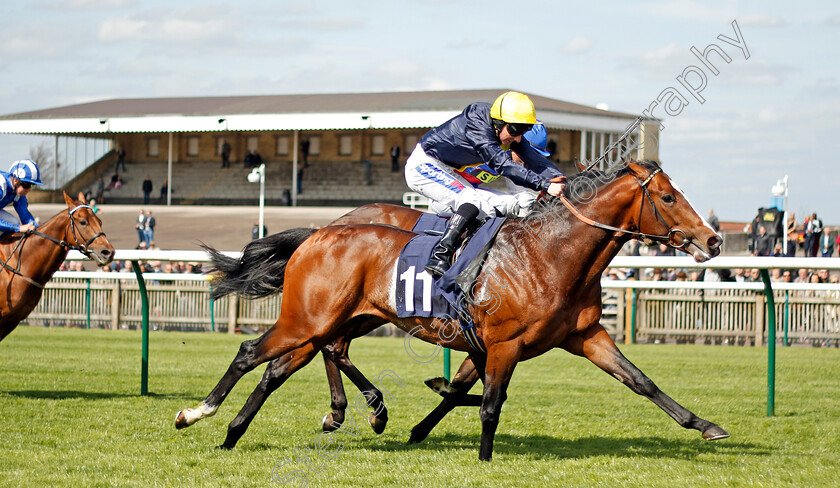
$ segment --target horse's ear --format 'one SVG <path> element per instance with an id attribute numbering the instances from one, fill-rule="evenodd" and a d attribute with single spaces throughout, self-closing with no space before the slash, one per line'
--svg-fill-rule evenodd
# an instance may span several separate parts
<path id="1" fill-rule="evenodd" d="M 576 168 L 579 172 L 582 172 L 586 167 L 586 165 L 579 159 L 575 159 L 574 162 L 574 164 Z"/>
<path id="2" fill-rule="evenodd" d="M 70 207 L 74 207 L 75 205 L 75 203 L 69 195 L 65 192 L 64 193 L 64 197 L 65 201 L 69 208 Z"/>
<path id="3" fill-rule="evenodd" d="M 78 196 L 78 200 L 82 205 L 86 204 L 85 198 L 83 193 L 81 192 L 79 192 Z"/>

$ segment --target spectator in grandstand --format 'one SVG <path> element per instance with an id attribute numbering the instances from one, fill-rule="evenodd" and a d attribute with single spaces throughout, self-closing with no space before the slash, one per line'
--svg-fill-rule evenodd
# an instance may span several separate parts
<path id="1" fill-rule="evenodd" d="M 221 152 L 222 168 L 230 167 L 230 162 L 231 146 L 227 139 L 224 139 L 221 148 Z"/>
<path id="2" fill-rule="evenodd" d="M 135 222 L 135 226 L 138 236 L 138 246 L 143 243 L 145 243 L 145 221 L 146 217 L 143 209 L 140 209 L 139 214 Z"/>
<path id="3" fill-rule="evenodd" d="M 399 171 L 399 158 L 401 153 L 401 149 L 399 144 L 395 144 L 390 148 L 391 166 L 391 172 L 395 172 Z"/>
<path id="4" fill-rule="evenodd" d="M 795 231 L 791 231 L 788 235 L 787 249 L 785 253 L 785 257 L 795 257 L 798 240 L 798 235 Z"/>
<path id="5" fill-rule="evenodd" d="M 781 257 L 785 256 L 783 252 L 783 246 L 781 242 L 777 242 L 774 247 L 772 256 L 777 257 Z"/>
<path id="6" fill-rule="evenodd" d="M 654 253 L 655 256 L 675 256 L 676 254 L 675 249 L 664 243 L 660 243 L 657 247 Z"/>
<path id="7" fill-rule="evenodd" d="M 97 199 L 91 199 L 88 203 L 88 204 L 92 209 L 94 213 L 94 214 L 98 214 L 99 210 L 99 208 L 97 204 Z"/>
<path id="8" fill-rule="evenodd" d="M 119 189 L 122 185 L 122 180 L 119 174 L 120 173 L 115 172 L 112 176 L 110 180 L 109 187 L 112 189 Z"/>
<path id="9" fill-rule="evenodd" d="M 165 180 L 163 184 L 160 189 L 160 203 L 166 203 L 169 189 L 168 188 L 168 179 L 165 179 Z"/>
<path id="10" fill-rule="evenodd" d="M 310 142 L 308 138 L 303 138 L 300 143 L 300 151 L 303 164 L 303 168 L 307 168 L 309 166 L 308 159 L 309 154 L 310 150 Z"/>
<path id="11" fill-rule="evenodd" d="M 834 241 L 832 240 L 830 235 L 831 229 L 830 227 L 825 227 L 822 235 L 819 240 L 819 245 L 822 257 L 831 257 L 832 253 L 833 253 Z"/>
<path id="12" fill-rule="evenodd" d="M 789 283 L 792 282 L 792 274 L 790 270 L 784 270 L 782 273 L 781 277 L 781 281 Z"/>
<path id="13" fill-rule="evenodd" d="M 816 213 L 813 213 L 808 220 L 805 229 L 805 257 L 816 257 L 820 238 L 823 232 L 822 223 L 818 218 Z"/>
<path id="14" fill-rule="evenodd" d="M 151 249 L 154 239 L 154 230 L 156 225 L 156 221 L 152 214 L 151 210 L 146 210 L 146 217 L 144 221 L 144 236 L 147 248 Z"/>
<path id="15" fill-rule="evenodd" d="M 826 269 L 821 269 L 817 271 L 817 274 L 821 280 L 822 283 L 828 283 L 830 282 L 830 278 L 829 271 Z"/>
<path id="16" fill-rule="evenodd" d="M 755 249 L 752 254 L 755 256 L 769 256 L 772 254 L 773 244 L 773 240 L 767 233 L 766 228 L 762 225 L 760 225 L 758 231 L 755 243 Z"/>
<path id="17" fill-rule="evenodd" d="M 424 269 L 437 277 L 448 270 L 454 250 L 461 241 L 462 234 L 479 216 L 518 215 L 534 201 L 534 196 L 524 193 L 509 195 L 478 188 L 479 184 L 504 176 L 535 191 L 545 191 L 554 196 L 560 196 L 566 187 L 563 174 L 522 138 L 537 122 L 534 105 L 527 95 L 511 91 L 500 95 L 493 104 L 479 102 L 468 105 L 463 112 L 424 135 L 407 160 L 405 168 L 406 182 L 411 189 L 432 200 L 431 208 L 439 213 L 453 213 L 441 238 Z M 509 146 L 527 161 L 542 161 L 542 167 L 551 174 L 542 175 L 516 164 L 505 148 Z"/>
<path id="18" fill-rule="evenodd" d="M 252 153 L 251 161 L 251 165 L 254 167 L 258 167 L 263 163 L 263 159 L 257 149 L 255 149 Z"/>
<path id="19" fill-rule="evenodd" d="M 30 232 L 39 226 L 29 211 L 27 197 L 33 185 L 42 185 L 40 178 L 40 170 L 35 162 L 28 159 L 16 161 L 12 164 L 8 173 L 0 171 L 0 234 L 8 232 Z M 15 209 L 17 216 L 14 215 L 3 209 L 11 203 Z"/>
<path id="20" fill-rule="evenodd" d="M 253 161 L 253 156 L 251 151 L 250 150 L 246 150 L 246 154 L 243 158 L 243 166 L 246 168 L 250 168 L 254 166 Z"/>
<path id="21" fill-rule="evenodd" d="M 746 277 L 744 271 L 745 270 L 741 268 L 738 268 L 734 269 L 734 280 L 737 282 L 742 282 L 746 281 Z"/>
<path id="22" fill-rule="evenodd" d="M 749 277 L 747 281 L 750 282 L 761 282 L 762 280 L 761 278 L 759 269 L 752 269 L 750 272 Z"/>
<path id="23" fill-rule="evenodd" d="M 126 151 L 121 145 L 117 151 L 117 159 L 116 163 L 115 172 L 119 172 L 120 166 L 122 166 L 123 171 L 126 171 L 125 161 Z"/>
<path id="24" fill-rule="evenodd" d="M 717 232 L 720 230 L 720 226 L 718 217 L 714 213 L 713 209 L 709 209 L 709 215 L 708 222 L 711 227 Z"/>
<path id="25" fill-rule="evenodd" d="M 255 222 L 254 226 L 252 228 L 252 240 L 255 240 L 260 238 L 259 231 L 259 222 Z M 263 225 L 263 230 L 262 237 L 268 236 L 267 226 Z"/>
<path id="26" fill-rule="evenodd" d="M 809 270 L 804 268 L 798 270 L 797 275 L 797 276 L 794 280 L 795 283 L 807 283 L 809 280 Z"/>
<path id="27" fill-rule="evenodd" d="M 99 175 L 97 182 L 96 190 L 95 195 L 96 201 L 103 202 L 105 187 L 105 183 L 103 177 Z"/>
<path id="28" fill-rule="evenodd" d="M 150 201 L 150 196 L 153 189 L 153 185 L 152 181 L 148 175 L 147 175 L 145 179 L 142 183 L 142 189 L 144 197 L 144 205 L 148 205 Z"/>

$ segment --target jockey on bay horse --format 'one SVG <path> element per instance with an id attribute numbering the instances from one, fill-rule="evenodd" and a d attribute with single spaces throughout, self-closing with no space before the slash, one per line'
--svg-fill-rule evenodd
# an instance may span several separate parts
<path id="1" fill-rule="evenodd" d="M 520 216 L 520 211 L 534 201 L 528 194 L 509 195 L 477 187 L 480 183 L 491 181 L 501 175 L 534 191 L 544 191 L 553 196 L 560 196 L 564 190 L 563 174 L 522 138 L 537 122 L 534 105 L 527 95 L 511 91 L 501 95 L 491 104 L 479 102 L 468 105 L 462 113 L 424 135 L 406 162 L 405 173 L 407 185 L 413 190 L 427 197 L 433 202 L 432 208 L 439 213 L 452 212 L 440 243 L 436 246 L 425 268 L 431 275 L 440 276 L 449 269 L 451 259 L 464 231 L 470 227 L 476 218 L 499 215 Z M 515 163 L 507 149 L 515 150 L 527 162 L 532 162 L 537 171 L 543 170 L 555 178 L 547 177 Z"/>

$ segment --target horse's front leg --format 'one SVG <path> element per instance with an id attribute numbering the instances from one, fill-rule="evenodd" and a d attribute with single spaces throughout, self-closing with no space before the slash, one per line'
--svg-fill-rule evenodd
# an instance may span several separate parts
<path id="1" fill-rule="evenodd" d="M 276 324 L 259 338 L 245 341 L 241 344 L 237 354 L 224 375 L 213 390 L 197 408 L 185 408 L 177 413 L 175 423 L 177 429 L 181 429 L 192 425 L 202 419 L 214 415 L 227 396 L 242 376 L 264 362 L 269 361 L 279 356 L 275 342 L 278 333 Z"/>
<path id="2" fill-rule="evenodd" d="M 478 380 L 483 372 L 480 373 L 472 358 L 468 357 L 463 362 L 451 383 L 444 385 L 430 385 L 430 379 L 425 383 L 442 395 L 443 399 L 440 404 L 412 429 L 409 443 L 418 443 L 424 440 L 437 424 L 450 412 L 457 406 L 465 406 L 469 404 L 467 400 L 469 391 Z M 483 362 L 478 363 L 483 367 Z M 441 377 L 434 380 L 442 380 Z"/>
<path id="3" fill-rule="evenodd" d="M 499 421 L 502 405 L 507 396 L 506 391 L 516 365 L 520 356 L 520 349 L 517 344 L 507 343 L 498 343 L 488 347 L 484 381 L 484 389 L 480 414 L 482 425 L 482 432 L 479 459 L 485 461 L 491 461 L 495 434 Z"/>
<path id="4" fill-rule="evenodd" d="M 646 397 L 667 413 L 678 423 L 685 428 L 697 429 L 705 440 L 715 440 L 729 437 L 729 433 L 717 425 L 699 417 L 662 392 L 650 379 L 621 353 L 609 335 L 600 324 L 594 324 L 582 335 L 569 336 L 560 346 L 572 353 L 586 357 L 603 370 L 616 378 L 636 393 Z"/>
<path id="5" fill-rule="evenodd" d="M 296 371 L 307 364 L 319 351 L 310 344 L 305 344 L 304 346 L 289 352 L 271 362 L 265 371 L 260 381 L 238 414 L 229 425 L 225 441 L 220 447 L 226 449 L 232 449 L 245 432 L 253 419 L 269 395 L 278 388 Z"/>

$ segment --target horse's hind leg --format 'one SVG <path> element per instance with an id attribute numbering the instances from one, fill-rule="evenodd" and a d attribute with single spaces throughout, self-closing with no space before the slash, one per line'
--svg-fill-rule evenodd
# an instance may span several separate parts
<path id="1" fill-rule="evenodd" d="M 646 397 L 667 413 L 678 423 L 685 428 L 697 429 L 705 440 L 715 440 L 729 437 L 729 433 L 714 423 L 700 418 L 665 394 L 640 370 L 627 359 L 618 349 L 603 327 L 598 324 L 582 336 L 571 336 L 560 346 L 574 354 L 583 355 L 603 370 L 616 378 L 636 393 Z"/>
<path id="2" fill-rule="evenodd" d="M 479 362 L 478 368 L 470 356 L 464 361 L 453 379 L 444 392 L 438 392 L 444 397 L 440 404 L 412 429 L 408 443 L 418 443 L 424 440 L 443 418 L 457 406 L 480 406 L 480 396 L 467 394 L 483 373 L 483 363 Z"/>
<path id="3" fill-rule="evenodd" d="M 385 321 L 379 318 L 365 316 L 351 319 L 352 334 L 341 337 L 324 347 L 321 351 L 324 358 L 327 377 L 331 393 L 331 405 L 332 411 L 322 419 L 322 428 L 325 433 L 338 429 L 344 421 L 345 411 L 347 407 L 347 400 L 340 372 L 345 373 L 363 395 L 367 406 L 373 408 L 373 414 L 368 417 L 368 421 L 375 433 L 380 434 L 384 431 L 388 420 L 387 410 L 384 403 L 382 394 L 350 361 L 348 353 L 351 338 L 363 335 L 383 325 Z"/>
<path id="4" fill-rule="evenodd" d="M 247 429 L 251 422 L 270 394 L 279 387 L 296 371 L 307 364 L 319 352 L 311 344 L 307 344 L 285 354 L 271 363 L 264 373 L 260 381 L 238 414 L 229 425 L 225 441 L 220 447 L 226 449 L 232 449 Z"/>
<path id="5" fill-rule="evenodd" d="M 333 347 L 334 342 L 321 350 L 324 361 L 326 373 L 331 395 L 331 412 L 324 416 L 322 423 L 322 428 L 324 432 L 330 432 L 336 430 L 343 424 L 347 405 L 347 400 L 340 371 L 337 365 L 330 357 L 328 348 Z"/>

